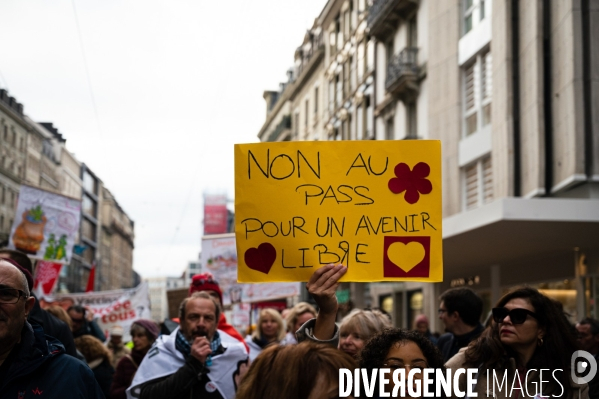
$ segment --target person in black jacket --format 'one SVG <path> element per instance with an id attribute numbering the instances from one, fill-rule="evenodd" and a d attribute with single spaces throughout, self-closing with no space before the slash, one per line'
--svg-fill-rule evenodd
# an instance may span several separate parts
<path id="1" fill-rule="evenodd" d="M 41 308 L 39 304 L 38 299 L 32 292 L 31 294 L 35 300 L 33 307 L 28 316 L 28 322 L 32 324 L 38 324 L 43 328 L 44 333 L 55 338 L 62 343 L 67 354 L 76 357 L 77 355 L 72 333 L 68 325 Z M 19 264 L 19 265 L 33 276 L 33 270 L 32 263 L 28 256 L 18 251 L 7 249 L 0 249 L 0 258 L 6 258 L 11 259 Z M 31 292 L 33 281 L 31 281 L 30 292 Z"/>
<path id="2" fill-rule="evenodd" d="M 99 399 L 104 398 L 91 370 L 82 362 L 71 356 L 65 355 L 63 346 L 57 340 L 45 335 L 41 326 L 29 324 L 26 319 L 36 300 L 30 294 L 27 278 L 19 266 L 10 259 L 1 259 L 0 264 L 0 398 L 24 398 L 41 396 L 46 399 L 59 398 L 80 398 Z"/>
<path id="3" fill-rule="evenodd" d="M 210 399 L 234 399 L 237 385 L 248 365 L 248 356 L 244 345 L 235 338 L 223 331 L 217 330 L 220 308 L 214 299 L 207 292 L 193 292 L 192 296 L 183 300 L 179 310 L 181 326 L 169 335 L 159 337 L 142 361 L 127 392 L 129 398 L 153 399 L 174 398 Z"/>
<path id="4" fill-rule="evenodd" d="M 83 355 L 87 364 L 93 372 L 96 379 L 106 397 L 110 397 L 110 388 L 115 370 L 112 366 L 112 355 L 106 346 L 96 338 L 90 335 L 84 335 L 75 339 L 75 343 L 77 348 Z"/>
<path id="5" fill-rule="evenodd" d="M 440 320 L 444 323 L 447 333 L 440 336 L 437 342 L 437 346 L 441 352 L 446 362 L 458 353 L 459 349 L 467 346 L 473 340 L 479 337 L 484 329 L 480 321 L 483 305 L 482 299 L 471 289 L 464 287 L 450 289 L 444 292 L 440 297 L 440 303 L 438 311 Z"/>
<path id="6" fill-rule="evenodd" d="M 106 342 L 106 337 L 93 318 L 93 313 L 89 310 L 79 305 L 74 305 L 69 307 L 67 311 L 72 321 L 72 329 L 73 337 L 77 338 L 84 335 L 91 335 L 103 342 Z"/>

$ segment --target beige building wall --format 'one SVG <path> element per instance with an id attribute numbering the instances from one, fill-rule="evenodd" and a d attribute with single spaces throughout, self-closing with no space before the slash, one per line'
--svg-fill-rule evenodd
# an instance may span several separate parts
<path id="1" fill-rule="evenodd" d="M 522 83 L 520 93 L 521 109 L 521 126 L 523 133 L 521 142 L 522 152 L 522 195 L 527 198 L 545 195 L 544 181 L 545 167 L 544 169 L 545 157 L 543 151 L 545 146 L 543 112 L 544 101 L 543 96 L 543 28 L 541 23 L 542 13 L 542 2 L 538 1 L 522 2 L 520 9 L 521 17 L 519 27 L 521 34 L 519 40 L 519 56 L 522 61 L 518 72 Z"/>
<path id="2" fill-rule="evenodd" d="M 24 183 L 46 190 L 74 198 L 81 199 L 82 187 L 80 164 L 76 159 L 66 148 L 66 141 L 59 132 L 54 134 L 45 127 L 25 116 L 25 118 L 31 128 L 28 138 L 27 151 L 28 152 L 26 177 Z"/>
<path id="3" fill-rule="evenodd" d="M 81 174 L 80 170 L 81 166 L 77 159 L 63 147 L 61 149 L 61 166 L 58 178 L 59 180 L 59 191 L 64 195 L 69 197 L 81 199 L 82 193 L 82 187 Z"/>
<path id="4" fill-rule="evenodd" d="M 292 136 L 295 140 L 304 141 L 321 140 L 325 139 L 324 122 L 324 70 L 323 66 L 324 46 L 322 30 L 319 26 L 315 25 L 312 30 L 307 33 L 301 46 L 296 50 L 294 71 L 295 81 L 290 88 L 292 92 L 290 97 Z"/>
<path id="5" fill-rule="evenodd" d="M 291 104 L 288 98 L 288 93 L 282 92 L 282 98 L 277 100 L 275 105 L 272 110 L 268 111 L 267 116 L 267 121 L 263 126 L 258 136 L 261 141 L 286 141 L 291 139 L 292 132 L 291 109 Z M 267 102 L 272 101 L 272 96 L 276 94 L 277 95 L 281 92 L 265 92 L 264 96 Z"/>
<path id="6" fill-rule="evenodd" d="M 429 48 L 427 66 L 427 82 L 430 87 L 428 100 L 429 114 L 429 139 L 442 140 L 443 190 L 443 213 L 445 217 L 461 211 L 461 179 L 458 158 L 458 144 L 461 137 L 461 126 L 460 122 L 462 111 L 459 92 L 460 73 L 458 59 L 459 24 L 455 24 L 459 19 L 459 1 L 433 0 L 428 0 L 428 13 L 430 19 L 428 23 L 429 41 Z"/>
<path id="7" fill-rule="evenodd" d="M 101 223 L 101 231 L 100 254 L 101 258 L 100 279 L 101 289 L 106 290 L 110 290 L 133 287 L 133 260 L 134 238 L 134 225 L 132 221 L 120 206 L 110 191 L 104 187 L 102 188 Z"/>
<path id="8" fill-rule="evenodd" d="M 10 231 L 15 215 L 15 210 L 20 186 L 26 175 L 27 137 L 30 130 L 23 113 L 23 106 L 17 102 L 15 98 L 9 96 L 5 90 L 0 90 L 0 241 L 7 243 Z"/>
<path id="9" fill-rule="evenodd" d="M 571 0 L 556 2 L 551 2 L 551 18 L 552 88 L 554 94 L 551 107 L 553 115 L 554 133 L 554 149 L 553 166 L 554 176 L 551 189 L 554 194 L 568 188 L 574 183 L 586 180 L 584 164 L 585 160 L 583 90 L 582 67 L 582 32 L 579 28 L 582 23 L 582 18 L 579 1 Z"/>
<path id="10" fill-rule="evenodd" d="M 408 297 L 420 289 L 425 299 L 421 309 L 432 321 L 433 330 L 442 331 L 436 320 L 437 297 L 444 289 L 465 284 L 480 292 L 488 308 L 506 289 L 520 283 L 534 284 L 551 292 L 574 312 L 599 315 L 599 308 L 583 297 L 581 281 L 599 285 L 599 257 L 595 238 L 599 232 L 599 114 L 599 74 L 599 3 L 573 0 L 556 1 L 458 0 L 375 0 L 367 11 L 360 8 L 361 1 L 329 0 L 317 20 L 324 33 L 324 127 L 326 139 L 433 139 L 442 141 L 444 241 L 444 282 L 440 284 L 376 284 L 348 287 L 357 305 L 392 303 L 397 325 L 410 327 Z M 404 69 L 396 86 L 388 84 L 389 64 L 407 47 L 417 47 L 417 73 L 411 75 Z M 317 83 L 310 81 L 298 87 L 289 112 L 297 112 L 301 123 L 302 107 Z M 368 97 L 372 111 L 361 116 L 357 108 Z M 313 137 L 299 125 L 294 139 Z M 337 83 L 346 79 L 346 64 L 352 91 Z M 365 60 L 364 72 L 358 77 L 358 59 Z M 415 59 L 404 58 L 403 67 Z M 367 43 L 362 52 L 357 45 Z M 344 27 L 351 21 L 349 32 Z"/>
<path id="11" fill-rule="evenodd" d="M 324 84 L 325 118 L 326 140 L 361 140 L 374 138 L 375 130 L 373 112 L 375 99 L 374 74 L 374 42 L 367 33 L 367 23 L 368 9 L 366 1 L 335 0 L 327 3 L 319 17 L 324 34 L 325 51 L 324 64 L 325 75 Z"/>
<path id="12" fill-rule="evenodd" d="M 24 182 L 37 187 L 39 183 L 41 174 L 41 163 L 43 147 L 43 144 L 45 137 L 38 129 L 32 128 L 30 133 L 27 138 L 27 161 L 26 174 Z M 34 122 L 30 120 L 27 121 L 33 126 Z"/>

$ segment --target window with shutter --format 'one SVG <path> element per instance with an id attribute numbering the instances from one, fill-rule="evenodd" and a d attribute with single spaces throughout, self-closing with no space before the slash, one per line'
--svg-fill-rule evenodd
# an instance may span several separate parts
<path id="1" fill-rule="evenodd" d="M 493 187 L 492 158 L 488 156 L 472 163 L 463 168 L 463 202 L 465 210 L 473 209 L 479 206 L 493 201 Z"/>
<path id="2" fill-rule="evenodd" d="M 465 87 L 464 91 L 465 97 L 465 101 L 466 133 L 467 136 L 477 131 L 477 117 L 476 106 L 475 83 L 475 68 L 476 64 L 472 64 L 472 65 L 466 68 L 464 75 L 464 81 Z"/>
<path id="3" fill-rule="evenodd" d="M 470 165 L 465 168 L 465 206 L 467 210 L 472 209 L 478 206 L 478 165 L 479 164 L 475 163 Z"/>
<path id="4" fill-rule="evenodd" d="M 486 15 L 485 4 L 485 0 L 462 0 L 463 23 L 462 30 L 463 36 L 475 28 L 476 28 L 485 17 Z"/>
<path id="5" fill-rule="evenodd" d="M 483 203 L 487 203 L 493 201 L 493 183 L 492 164 L 491 157 L 487 157 L 482 161 L 482 165 L 483 199 Z"/>
<path id="6" fill-rule="evenodd" d="M 477 55 L 472 63 L 468 64 L 463 71 L 464 118 L 464 135 L 468 136 L 475 133 L 491 123 L 492 78 L 492 60 L 490 50 L 482 54 Z"/>
<path id="7" fill-rule="evenodd" d="M 481 87 L 482 109 L 482 125 L 485 126 L 491 123 L 491 108 L 492 86 L 492 57 L 490 52 L 488 52 L 483 56 L 481 58 Z"/>

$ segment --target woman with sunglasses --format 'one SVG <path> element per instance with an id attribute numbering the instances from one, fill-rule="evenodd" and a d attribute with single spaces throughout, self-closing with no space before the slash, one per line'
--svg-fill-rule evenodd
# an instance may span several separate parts
<path id="1" fill-rule="evenodd" d="M 479 397 L 512 398 L 539 397 L 560 397 L 566 399 L 588 398 L 588 388 L 586 384 L 580 385 L 571 380 L 571 356 L 578 349 L 575 337 L 565 315 L 553 301 L 535 289 L 526 287 L 516 289 L 503 296 L 492 311 L 492 323 L 483 333 L 480 338 L 461 351 L 446 363 L 446 367 L 455 371 L 460 368 L 478 368 L 479 372 L 475 389 Z M 466 378 L 463 374 L 459 384 L 461 390 L 466 389 Z M 498 384 L 503 384 L 501 389 Z"/>
<path id="2" fill-rule="evenodd" d="M 396 369 L 404 369 L 406 378 L 411 370 L 420 369 L 414 376 L 422 383 L 422 369 L 431 368 L 444 370 L 442 355 L 434 344 L 426 337 L 418 332 L 397 328 L 387 328 L 372 337 L 367 343 L 361 352 L 359 358 L 359 368 L 368 369 L 368 375 L 372 375 L 372 370 L 389 368 L 392 374 Z M 428 392 L 437 392 L 434 383 L 428 388 Z M 384 390 L 392 394 L 393 387 L 390 383 Z M 379 387 L 375 386 L 374 398 L 379 398 Z M 414 397 L 409 395 L 408 389 L 406 384 L 404 397 Z M 414 386 L 414 390 L 423 392 L 423 386 L 419 389 Z M 401 396 L 398 390 L 398 398 Z M 388 375 L 389 380 L 393 379 Z"/>

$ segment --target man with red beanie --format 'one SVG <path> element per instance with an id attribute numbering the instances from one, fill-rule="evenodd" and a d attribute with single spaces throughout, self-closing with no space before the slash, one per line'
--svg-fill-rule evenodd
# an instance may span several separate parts
<path id="1" fill-rule="evenodd" d="M 205 273 L 193 276 L 189 291 L 189 295 L 195 292 L 205 291 L 217 301 L 221 310 L 217 328 L 225 332 L 245 345 L 247 351 L 249 352 L 249 349 L 245 341 L 234 327 L 228 323 L 223 311 L 223 307 L 222 292 L 218 284 L 210 273 Z"/>

